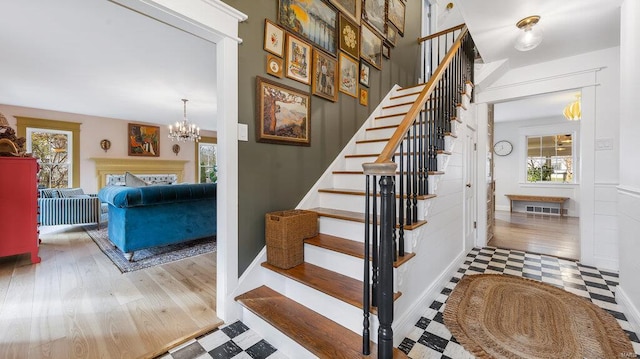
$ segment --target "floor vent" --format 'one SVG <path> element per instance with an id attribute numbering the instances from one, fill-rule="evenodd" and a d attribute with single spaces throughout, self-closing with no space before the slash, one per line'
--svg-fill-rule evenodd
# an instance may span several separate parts
<path id="1" fill-rule="evenodd" d="M 554 207 L 549 207 L 535 206 L 527 205 L 526 208 L 526 212 L 528 213 L 545 214 L 549 214 L 560 215 L 560 208 Z M 567 215 L 567 209 L 563 209 L 563 215 Z"/>

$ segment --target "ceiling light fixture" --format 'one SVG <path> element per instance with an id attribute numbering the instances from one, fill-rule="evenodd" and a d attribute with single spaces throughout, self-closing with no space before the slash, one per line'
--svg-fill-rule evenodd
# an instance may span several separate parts
<path id="1" fill-rule="evenodd" d="M 577 95 L 576 96 L 576 100 L 567 105 L 564 109 L 563 113 L 566 119 L 572 121 L 576 121 L 581 119 L 581 95 L 579 94 Z"/>
<path id="2" fill-rule="evenodd" d="M 535 15 L 533 16 L 529 16 L 517 22 L 516 25 L 518 28 L 523 30 L 518 36 L 515 43 L 515 48 L 520 51 L 528 51 L 533 49 L 539 45 L 542 41 L 542 34 L 541 29 L 533 27 L 540 21 L 540 16 Z"/>
<path id="3" fill-rule="evenodd" d="M 201 138 L 200 133 L 200 129 L 194 124 L 189 124 L 186 115 L 186 107 L 187 99 L 181 99 L 184 103 L 184 117 L 182 121 L 175 122 L 175 130 L 171 124 L 169 127 L 169 133 L 168 137 L 173 141 L 176 140 L 181 142 L 192 141 L 198 142 Z"/>

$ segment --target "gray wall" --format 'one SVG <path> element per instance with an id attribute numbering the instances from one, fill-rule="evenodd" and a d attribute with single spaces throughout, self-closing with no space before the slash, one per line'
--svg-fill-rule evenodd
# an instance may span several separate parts
<path id="1" fill-rule="evenodd" d="M 390 59 L 383 58 L 382 71 L 371 67 L 368 107 L 360 105 L 358 99 L 341 93 L 336 103 L 312 95 L 311 108 L 311 147 L 304 147 L 259 143 L 255 139 L 255 98 L 256 76 L 261 76 L 309 92 L 311 87 L 286 78 L 278 79 L 266 74 L 265 68 L 267 52 L 263 50 L 263 34 L 265 17 L 277 23 L 278 0 L 223 0 L 224 2 L 248 15 L 248 20 L 240 24 L 239 36 L 243 41 L 239 48 L 239 122 L 249 124 L 249 142 L 239 142 L 239 273 L 242 274 L 265 244 L 264 231 L 264 213 L 294 208 L 304 196 L 393 85 L 408 86 L 415 84 L 419 76 L 419 49 L 416 40 L 420 35 L 421 22 L 420 1 L 407 1 L 406 21 L 404 37 L 399 37 L 396 47 L 391 49 Z"/>

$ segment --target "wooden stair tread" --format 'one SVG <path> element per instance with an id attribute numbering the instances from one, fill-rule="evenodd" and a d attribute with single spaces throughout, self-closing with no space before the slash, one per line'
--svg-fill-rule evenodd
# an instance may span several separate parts
<path id="1" fill-rule="evenodd" d="M 305 243 L 330 250 L 347 255 L 362 259 L 364 258 L 364 243 L 330 235 L 320 233 L 319 235 L 305 240 Z M 403 256 L 398 256 L 398 259 L 394 263 L 394 267 L 397 268 L 408 261 L 415 256 L 415 253 L 407 253 Z"/>
<path id="2" fill-rule="evenodd" d="M 349 211 L 327 208 L 317 207 L 306 209 L 310 211 L 316 212 L 319 216 L 344 220 L 363 223 L 365 222 L 365 218 L 364 213 Z M 412 230 L 417 228 L 427 223 L 427 220 L 419 220 L 411 224 L 403 226 L 405 230 Z M 378 219 L 378 225 L 380 222 Z"/>
<path id="3" fill-rule="evenodd" d="M 323 188 L 318 190 L 318 192 L 326 193 L 341 194 L 350 195 L 365 196 L 365 191 L 357 189 L 335 188 Z M 418 195 L 416 199 L 424 200 L 436 197 L 436 194 L 427 194 L 423 195 Z M 437 171 L 428 171 L 428 173 L 434 172 L 435 175 Z M 396 194 L 396 198 L 400 198 L 398 194 Z M 406 194 L 402 197 L 406 198 Z M 379 193 L 377 196 L 379 197 Z"/>
<path id="4" fill-rule="evenodd" d="M 348 359 L 353 358 L 377 358 L 377 346 L 371 342 L 371 355 L 365 356 L 361 353 L 362 347 L 362 340 L 361 336 L 281 294 L 266 286 L 261 286 L 236 297 L 236 301 L 271 325 L 320 358 Z M 401 359 L 408 358 L 405 354 L 394 347 L 394 358 Z"/>
<path id="5" fill-rule="evenodd" d="M 262 266 L 286 277 L 296 281 L 358 308 L 362 309 L 363 295 L 363 282 L 330 270 L 305 262 L 289 269 L 284 269 L 273 266 L 266 262 L 262 262 Z M 394 295 L 394 300 L 400 297 L 401 293 L 397 291 Z M 371 307 L 370 311 L 375 314 L 378 309 Z"/>

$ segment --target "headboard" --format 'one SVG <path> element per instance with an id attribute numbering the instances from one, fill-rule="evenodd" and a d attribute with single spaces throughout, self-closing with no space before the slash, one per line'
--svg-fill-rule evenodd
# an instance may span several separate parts
<path id="1" fill-rule="evenodd" d="M 178 180 L 177 174 L 133 174 L 145 182 L 149 184 L 175 184 Z M 125 174 L 106 174 L 106 186 L 125 186 Z"/>

